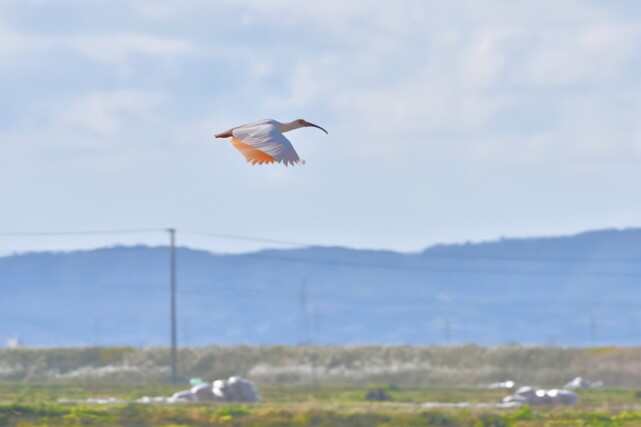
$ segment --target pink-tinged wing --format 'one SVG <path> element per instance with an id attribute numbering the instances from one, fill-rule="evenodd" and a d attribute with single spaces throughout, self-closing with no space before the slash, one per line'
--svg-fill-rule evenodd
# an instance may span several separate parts
<path id="1" fill-rule="evenodd" d="M 232 130 L 232 144 L 244 155 L 248 162 L 256 164 L 279 162 L 286 165 L 301 163 L 302 162 L 289 140 L 283 135 L 275 122 L 271 121 L 265 121 L 249 125 L 245 125 Z"/>

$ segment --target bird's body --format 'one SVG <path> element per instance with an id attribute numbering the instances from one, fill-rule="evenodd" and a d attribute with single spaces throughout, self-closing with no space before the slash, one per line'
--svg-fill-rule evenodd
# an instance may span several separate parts
<path id="1" fill-rule="evenodd" d="M 324 129 L 318 126 L 301 119 L 286 123 L 282 123 L 272 119 L 268 119 L 236 127 L 224 132 L 215 135 L 216 138 L 231 138 L 232 145 L 244 156 L 249 163 L 254 164 L 263 164 L 279 162 L 287 166 L 292 164 L 305 163 L 299 157 L 291 143 L 282 133 L 302 127 L 316 127 L 327 133 Z"/>

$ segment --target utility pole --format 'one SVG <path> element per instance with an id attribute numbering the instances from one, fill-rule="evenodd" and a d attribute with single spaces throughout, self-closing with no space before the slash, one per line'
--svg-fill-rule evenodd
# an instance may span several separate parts
<path id="1" fill-rule="evenodd" d="M 301 339 L 300 343 L 304 345 L 310 345 L 310 329 L 309 314 L 308 305 L 307 284 L 307 280 L 303 279 L 301 283 L 300 296 L 301 320 L 302 328 L 301 333 Z"/>
<path id="2" fill-rule="evenodd" d="M 444 329 L 443 331 L 446 344 L 450 344 L 452 332 L 452 329 L 451 324 L 449 318 L 445 318 L 444 325 Z"/>
<path id="3" fill-rule="evenodd" d="M 169 234 L 170 242 L 170 307 L 171 339 L 171 382 L 175 385 L 177 382 L 177 337 L 176 304 L 176 255 L 175 251 L 176 241 L 176 231 L 173 227 L 166 230 Z"/>

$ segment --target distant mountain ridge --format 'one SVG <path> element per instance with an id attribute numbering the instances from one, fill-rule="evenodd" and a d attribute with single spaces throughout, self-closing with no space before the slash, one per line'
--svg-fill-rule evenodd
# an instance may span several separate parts
<path id="1" fill-rule="evenodd" d="M 377 250 L 360 250 L 337 247 L 316 247 L 227 255 L 186 248 L 178 248 L 178 273 L 179 341 L 186 345 L 221 344 L 286 344 L 307 343 L 332 344 L 435 344 L 471 342 L 483 344 L 525 343 L 577 345 L 594 344 L 638 344 L 641 326 L 641 229 L 591 231 L 570 236 L 508 239 L 476 243 L 436 245 L 414 254 Z M 147 345 L 166 344 L 168 333 L 168 250 L 163 247 L 134 246 L 105 248 L 86 251 L 25 253 L 0 258 L 0 283 L 3 297 L 0 301 L 0 340 L 16 336 L 31 345 Z"/>

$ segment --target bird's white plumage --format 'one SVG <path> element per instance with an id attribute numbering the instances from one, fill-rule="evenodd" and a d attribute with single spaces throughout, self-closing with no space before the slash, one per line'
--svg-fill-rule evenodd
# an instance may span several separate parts
<path id="1" fill-rule="evenodd" d="M 250 149 L 244 149 L 240 144 L 236 146 L 251 163 L 269 163 L 271 161 L 258 158 L 252 155 L 253 149 L 270 157 L 275 161 L 288 165 L 302 162 L 291 143 L 283 134 L 281 128 L 281 124 L 274 120 L 263 120 L 258 122 L 239 126 L 231 131 L 234 138 L 241 143 L 252 148 Z"/>

